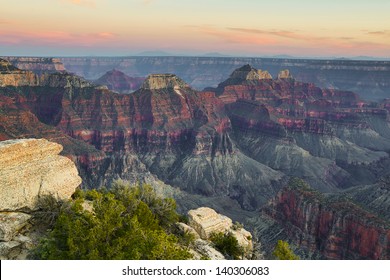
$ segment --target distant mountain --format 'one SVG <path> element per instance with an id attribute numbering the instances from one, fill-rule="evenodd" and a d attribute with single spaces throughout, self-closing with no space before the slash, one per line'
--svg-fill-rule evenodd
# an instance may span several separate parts
<path id="1" fill-rule="evenodd" d="M 206 53 L 200 56 L 205 57 L 231 57 L 231 55 L 224 54 L 216 52 L 209 52 L 211 53 Z"/>
<path id="2" fill-rule="evenodd" d="M 115 69 L 114 69 L 110 71 L 109 71 L 101 77 L 95 81 L 97 84 L 101 85 L 105 85 L 111 90 L 121 93 L 129 93 L 139 89 L 145 79 L 146 78 L 138 77 L 131 77 L 120 71 Z"/>
<path id="3" fill-rule="evenodd" d="M 174 56 L 172 55 L 174 54 L 163 51 L 155 50 L 157 51 L 145 51 L 137 54 L 136 56 L 157 56 L 155 57 L 164 56 Z"/>

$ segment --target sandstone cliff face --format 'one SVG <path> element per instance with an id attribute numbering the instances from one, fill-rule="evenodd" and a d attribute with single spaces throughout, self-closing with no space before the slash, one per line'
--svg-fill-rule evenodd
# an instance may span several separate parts
<path id="1" fill-rule="evenodd" d="M 81 182 L 78 172 L 74 164 L 70 159 L 57 155 L 62 151 L 62 146 L 58 144 L 50 142 L 44 139 L 21 139 L 19 140 L 9 140 L 0 142 L 0 248 L 0 259 L 25 259 L 37 238 L 36 233 L 31 232 L 31 212 L 36 210 L 38 199 L 43 196 L 48 195 L 54 196 L 57 200 L 69 199 Z"/>
<path id="2" fill-rule="evenodd" d="M 319 254 L 320 258 L 331 259 L 389 259 L 390 230 L 389 223 L 366 211 L 351 202 L 334 199 L 326 199 L 309 189 L 300 187 L 296 188 L 290 188 L 284 189 L 262 209 L 263 213 L 280 223 L 280 224 L 290 240 L 298 246 L 303 254 Z"/>
<path id="3" fill-rule="evenodd" d="M 219 232 L 224 232 L 229 229 L 233 226 L 232 220 L 225 216 L 216 213 L 213 209 L 206 207 L 202 207 L 197 209 L 188 211 L 189 225 L 193 227 L 200 236 L 200 237 L 204 239 L 208 239 L 212 233 Z"/>
<path id="4" fill-rule="evenodd" d="M 77 170 L 72 161 L 67 158 L 57 155 L 62 151 L 62 146 L 43 139 L 26 139 L 22 140 L 11 140 L 0 142 L 0 151 L 1 155 L 0 162 L 0 191 L 1 195 L 0 208 L 3 211 L 12 211 L 20 209 L 34 209 L 39 197 L 45 195 L 52 195 L 59 199 L 69 198 L 80 184 L 82 179 L 78 176 Z"/>
<path id="5" fill-rule="evenodd" d="M 30 71 L 36 74 L 49 73 L 59 72 L 63 72 L 66 70 L 63 64 L 60 59 L 56 58 L 31 57 L 3 57 L 7 60 L 12 64 L 19 69 L 24 70 Z"/>
<path id="6" fill-rule="evenodd" d="M 213 233 L 225 233 L 230 232 L 237 240 L 239 245 L 244 249 L 247 256 L 251 255 L 253 248 L 252 238 L 252 234 L 243 228 L 234 228 L 232 221 L 229 217 L 219 214 L 212 209 L 207 207 L 200 207 L 200 208 L 191 210 L 188 212 L 189 222 L 189 226 L 193 228 L 201 238 L 205 240 L 210 239 Z"/>
<path id="7" fill-rule="evenodd" d="M 0 87 L 13 86 L 33 86 L 38 85 L 39 81 L 39 79 L 37 75 L 31 72 L 22 71 L 15 67 L 9 62 L 0 58 Z"/>

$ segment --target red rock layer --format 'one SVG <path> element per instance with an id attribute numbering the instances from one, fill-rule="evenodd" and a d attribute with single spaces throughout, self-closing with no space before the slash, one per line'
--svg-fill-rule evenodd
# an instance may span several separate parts
<path id="1" fill-rule="evenodd" d="M 346 201 L 337 201 L 331 202 L 327 201 L 312 190 L 301 188 L 284 188 L 274 199 L 273 198 L 263 210 L 264 213 L 279 222 L 286 231 L 291 240 L 301 249 L 313 252 L 317 251 L 326 259 L 390 259 L 390 229 L 389 224 L 350 202 Z"/>

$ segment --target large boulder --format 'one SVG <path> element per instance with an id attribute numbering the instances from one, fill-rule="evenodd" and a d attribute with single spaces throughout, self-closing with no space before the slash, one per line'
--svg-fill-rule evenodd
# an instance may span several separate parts
<path id="1" fill-rule="evenodd" d="M 78 174 L 76 167 L 70 159 L 59 155 L 62 150 L 62 146 L 58 144 L 50 142 L 44 139 L 22 139 L 20 140 L 9 140 L 0 142 L 0 211 L 13 211 L 21 209 L 34 210 L 37 205 L 38 198 L 44 195 L 52 195 L 58 199 L 66 199 L 70 197 L 81 183 L 81 179 Z"/>
<path id="2" fill-rule="evenodd" d="M 232 221 L 229 217 L 219 214 L 214 210 L 210 208 L 206 207 L 202 207 L 197 209 L 191 210 L 188 213 L 189 221 L 189 225 L 195 229 L 202 239 L 209 239 L 211 234 L 219 232 L 224 232 L 230 229 L 233 225 Z"/>
<path id="3" fill-rule="evenodd" d="M 237 224 L 233 224 L 231 219 L 229 217 L 219 214 L 214 210 L 210 208 L 206 207 L 202 207 L 197 209 L 188 211 L 188 215 L 189 219 L 189 224 L 199 235 L 203 239 L 209 239 L 212 234 L 220 232 L 225 233 L 230 233 L 237 239 L 239 246 L 241 246 L 248 255 L 249 255 L 253 248 L 252 234 L 248 231 L 244 229 L 241 225 Z"/>

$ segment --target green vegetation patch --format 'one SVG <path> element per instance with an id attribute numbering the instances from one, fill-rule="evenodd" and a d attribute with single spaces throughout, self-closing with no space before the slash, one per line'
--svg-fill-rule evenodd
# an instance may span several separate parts
<path id="1" fill-rule="evenodd" d="M 177 221 L 179 217 L 176 211 L 175 200 L 159 198 L 150 186 L 146 185 L 132 187 L 121 183 L 114 183 L 113 187 L 109 190 L 104 189 L 100 190 L 78 191 L 74 196 L 74 200 L 63 204 L 60 208 L 56 205 L 54 210 L 59 213 L 50 232 L 33 252 L 32 258 L 39 259 L 63 259 L 78 260 L 87 259 L 91 260 L 138 259 L 168 260 L 173 259 L 188 259 L 192 257 L 186 248 L 180 245 L 179 238 L 175 235 L 170 230 Z M 46 206 L 45 211 L 49 211 Z"/>

